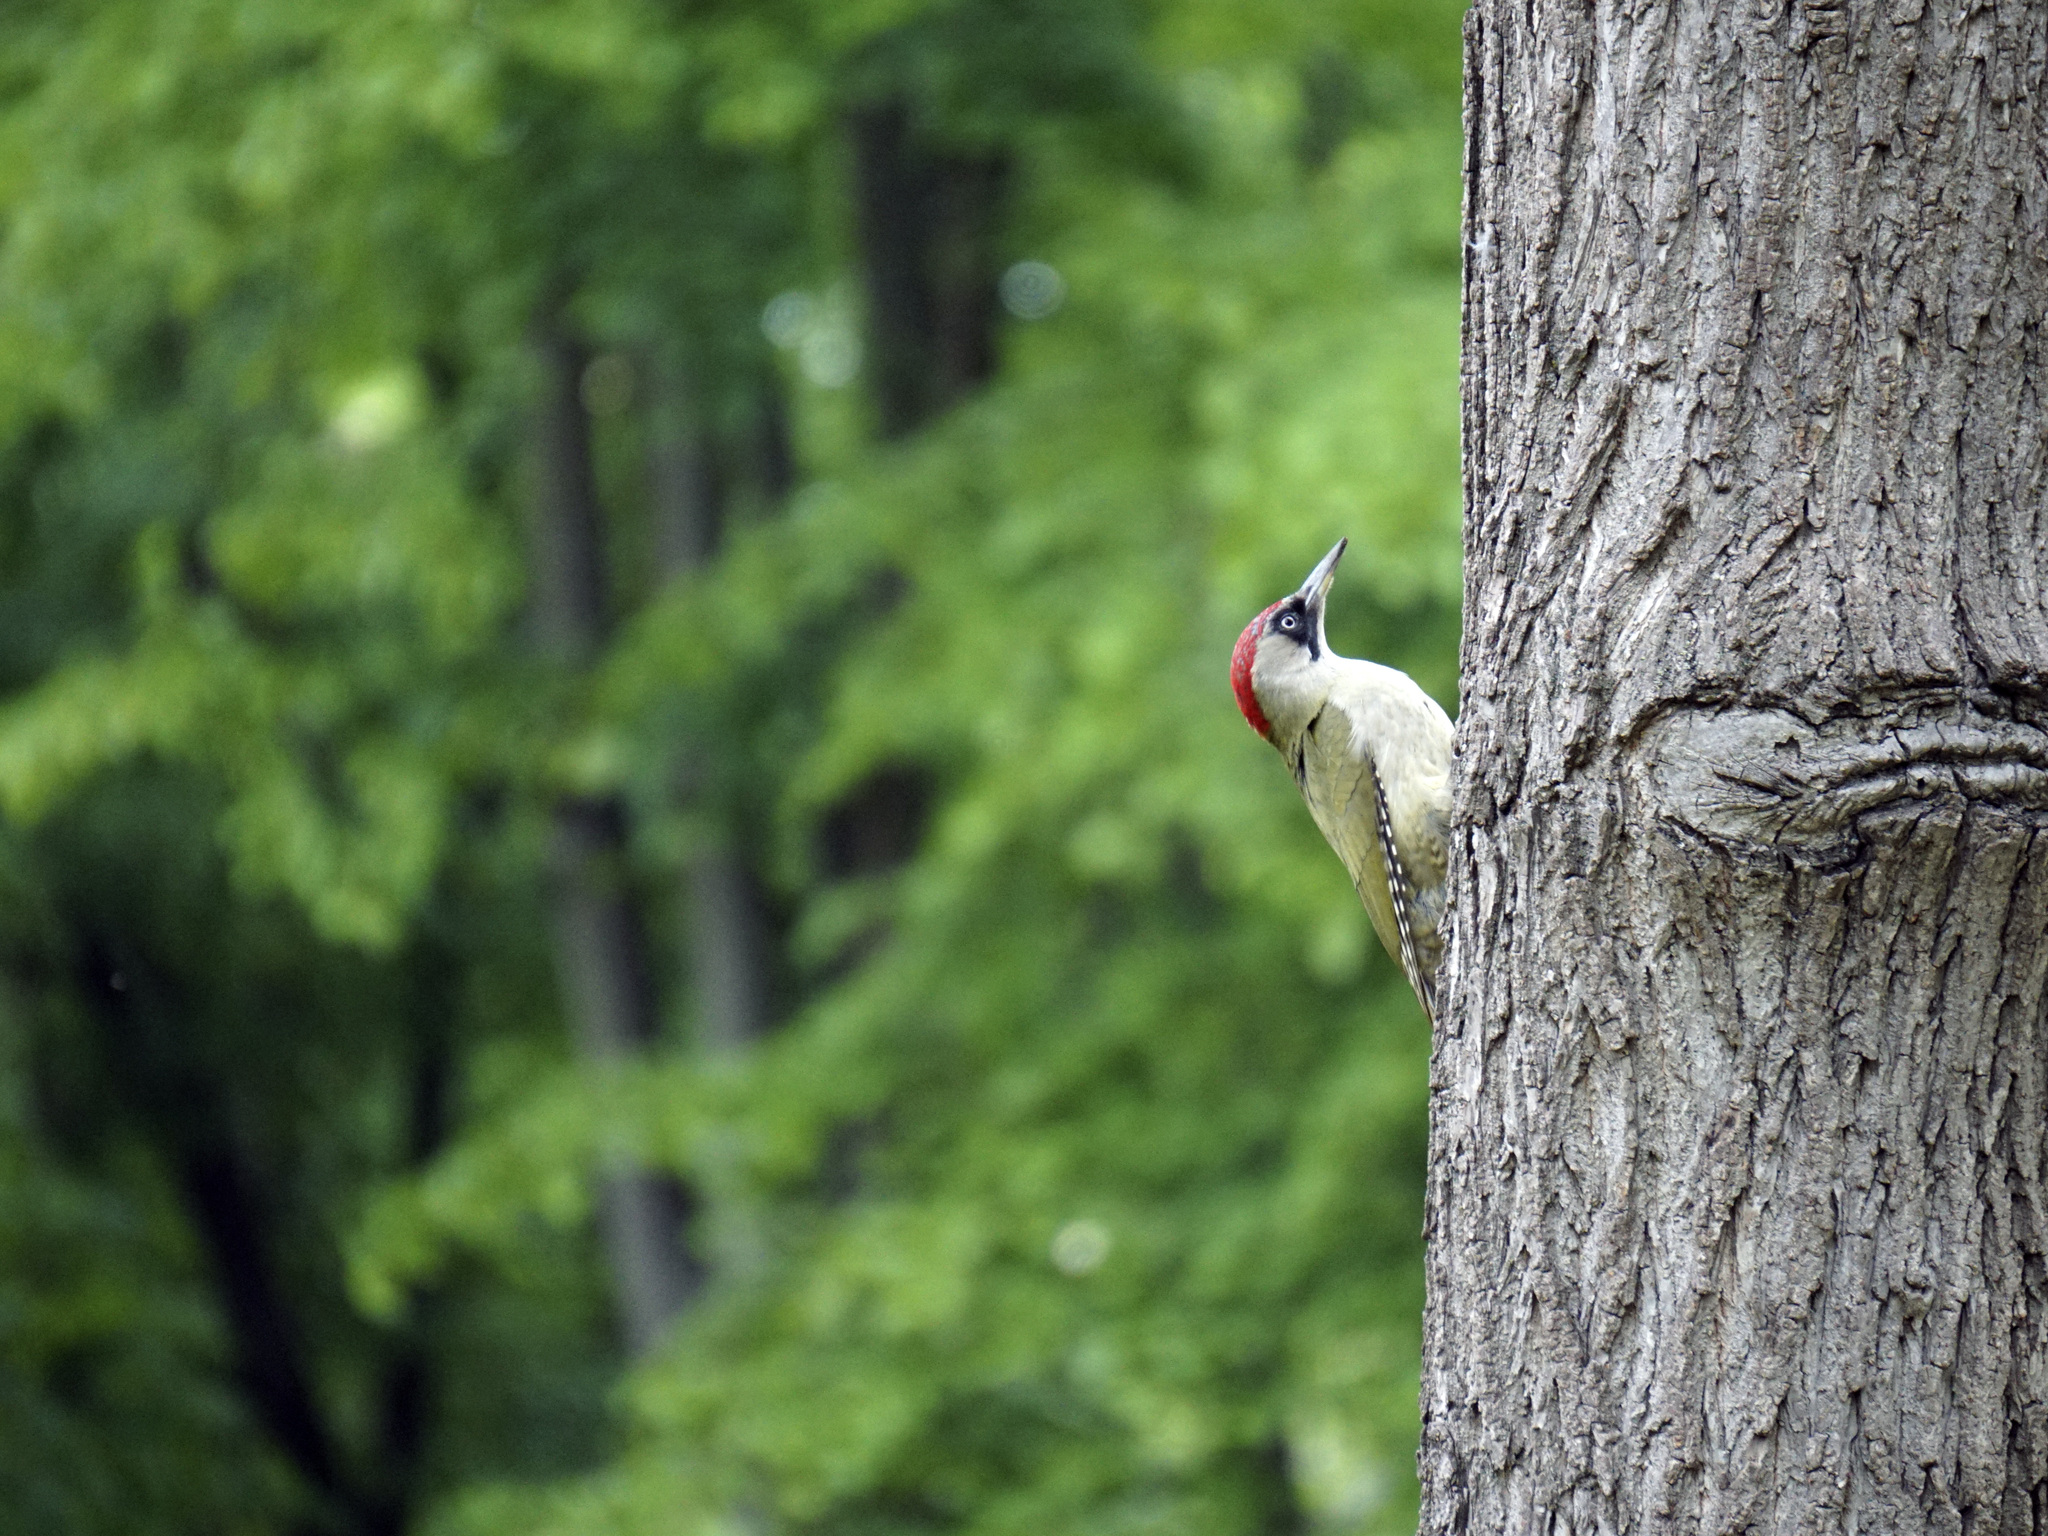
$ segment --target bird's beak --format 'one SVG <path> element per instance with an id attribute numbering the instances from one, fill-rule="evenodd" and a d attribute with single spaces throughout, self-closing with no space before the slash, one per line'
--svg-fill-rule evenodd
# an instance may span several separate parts
<path id="1" fill-rule="evenodd" d="M 1348 544 L 1348 538 L 1342 538 L 1312 570 L 1297 592 L 1310 611 L 1320 616 L 1329 589 L 1333 582 L 1336 567 Z"/>

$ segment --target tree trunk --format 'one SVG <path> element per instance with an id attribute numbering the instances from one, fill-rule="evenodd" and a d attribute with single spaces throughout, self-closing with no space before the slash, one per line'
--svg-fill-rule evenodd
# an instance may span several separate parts
<path id="1" fill-rule="evenodd" d="M 891 96 L 852 111 L 848 123 L 855 192 L 855 221 L 866 302 L 867 371 L 881 438 L 903 437 L 986 381 L 994 373 L 998 311 L 996 249 L 1009 173 L 1006 155 L 943 152 L 923 142 L 906 99 Z"/>
<path id="2" fill-rule="evenodd" d="M 768 1030 L 771 1019 L 770 942 L 758 883 L 741 853 L 738 823 L 710 786 L 710 743 L 688 742 L 678 760 L 678 799 L 698 799 L 698 825 L 709 830 L 687 856 L 683 872 L 681 949 L 687 965 L 689 1011 L 700 1053 L 725 1057 L 751 1048 Z M 716 446 L 688 372 L 672 363 L 655 371 L 650 470 L 658 557 L 669 579 L 685 579 L 701 571 L 719 550 L 726 518 L 726 486 L 718 471 Z M 743 1175 L 740 1148 L 721 1136 L 704 1149 L 698 1175 L 705 1199 L 698 1226 L 698 1247 L 712 1267 L 727 1279 L 757 1274 L 766 1256 L 766 1239 Z M 779 498 L 780 460 L 760 465 L 763 500 Z"/>
<path id="3" fill-rule="evenodd" d="M 80 922 L 82 999 L 102 1031 L 115 1081 L 160 1148 L 196 1242 L 210 1269 L 221 1322 L 252 1417 L 299 1477 L 310 1505 L 297 1532 L 370 1536 L 379 1530 L 376 1501 L 355 1477 L 324 1405 L 299 1303 L 278 1263 L 277 1211 L 235 1131 L 230 1094 L 194 1051 L 196 1010 L 175 977 L 150 959 L 131 937 L 92 918 Z"/>
<path id="4" fill-rule="evenodd" d="M 564 800 L 555 810 L 551 910 L 556 970 L 581 1057 L 599 1071 L 614 1067 L 642 1052 L 657 1030 L 639 911 L 621 877 L 626 845 L 624 809 L 615 801 Z M 535 338 L 544 391 L 536 423 L 536 492 L 533 525 L 534 622 L 541 644 L 566 663 L 587 664 L 604 642 L 608 601 L 602 520 L 580 390 L 587 353 L 552 309 L 537 324 Z M 649 1350 L 693 1292 L 698 1279 L 681 1239 L 688 1201 L 675 1181 L 629 1167 L 609 1173 L 599 1191 L 598 1220 L 612 1276 L 620 1330 L 630 1354 Z"/>
<path id="5" fill-rule="evenodd" d="M 1422 1470 L 1425 1532 L 2044 1532 L 2048 1527 L 2048 1217 L 2044 1209 L 2048 956 L 2048 453 L 2040 397 L 2048 271 L 2047 7 L 2002 0 L 1641 5 L 1481 0 L 1468 19 L 1465 439 L 1467 584 L 1452 941 L 1433 1074 Z"/>
<path id="6" fill-rule="evenodd" d="M 683 879 L 683 950 L 689 964 L 691 1004 L 699 1045 L 714 1051 L 742 1050 L 766 1032 L 769 1019 L 768 943 L 753 877 L 737 849 L 736 828 L 724 824 L 688 856 Z M 714 449 L 690 381 L 681 368 L 671 364 L 657 373 L 652 429 L 651 474 L 658 554 L 665 577 L 681 580 L 697 573 L 714 557 L 722 541 L 725 496 Z M 706 779 L 699 760 L 702 748 L 687 748 L 679 776 L 686 798 Z M 732 819 L 707 813 L 705 824 Z"/>

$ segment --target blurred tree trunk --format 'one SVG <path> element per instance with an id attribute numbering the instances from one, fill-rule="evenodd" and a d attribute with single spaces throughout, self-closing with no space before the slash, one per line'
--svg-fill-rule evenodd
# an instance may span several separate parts
<path id="1" fill-rule="evenodd" d="M 853 172 L 855 228 L 865 300 L 867 379 L 880 435 L 885 440 L 907 436 L 988 381 L 997 365 L 999 239 L 1011 169 L 1004 152 L 967 153 L 934 145 L 921 133 L 907 94 L 885 93 L 854 108 L 845 120 Z M 934 794 L 930 774 L 918 764 L 886 764 L 852 789 L 824 820 L 819 849 L 826 878 L 841 879 L 882 872 L 914 854 Z M 877 607 L 886 607 L 902 593 L 899 575 L 882 572 L 873 589 Z"/>
<path id="2" fill-rule="evenodd" d="M 738 815 L 722 794 L 712 743 L 688 742 L 677 765 L 679 799 L 694 802 L 700 839 L 687 855 L 683 869 L 681 946 L 687 965 L 689 1008 L 699 1050 L 715 1055 L 744 1051 L 766 1034 L 771 1024 L 771 945 L 760 887 L 744 854 Z M 691 376 L 679 363 L 655 364 L 650 416 L 651 476 L 657 553 L 666 577 L 682 580 L 702 570 L 721 545 L 726 513 L 726 487 L 713 434 Z M 698 1241 L 709 1262 L 727 1276 L 756 1272 L 765 1255 L 765 1240 L 743 1182 L 736 1150 L 721 1143 L 707 1148 L 700 1176 L 706 1202 Z M 764 501 L 780 497 L 787 460 L 776 424 L 764 429 L 756 471 Z"/>
<path id="3" fill-rule="evenodd" d="M 626 822 L 623 804 L 611 800 L 565 800 L 556 808 L 551 901 L 556 968 L 581 1055 L 599 1069 L 619 1065 L 642 1053 L 656 1032 L 656 1013 L 640 915 L 625 878 Z M 587 351 L 552 307 L 539 317 L 534 336 L 544 384 L 536 425 L 536 493 L 533 523 L 534 618 L 539 641 L 552 654 L 575 665 L 592 661 L 606 637 L 608 602 L 602 513 L 595 486 L 587 418 L 580 394 Z M 697 1279 L 681 1238 L 688 1203 L 675 1181 L 643 1171 L 619 1170 L 606 1178 L 600 1191 L 599 1219 L 625 1344 L 636 1356 L 653 1345 L 696 1288 Z"/>
<path id="4" fill-rule="evenodd" d="M 701 821 L 716 828 L 689 856 L 684 869 L 684 951 L 688 959 L 694 1015 L 701 1044 L 717 1051 L 743 1048 L 766 1032 L 769 1016 L 768 948 L 758 893 L 729 819 L 707 806 Z M 653 495 L 658 556 L 665 576 L 679 580 L 700 571 L 718 551 L 723 532 L 724 490 L 714 443 L 689 377 L 673 363 L 655 369 L 651 435 Z M 680 765 L 686 793 L 702 794 L 709 769 L 694 758 Z"/>
<path id="5" fill-rule="evenodd" d="M 90 919 L 81 922 L 81 990 L 106 1043 L 115 1081 L 161 1150 L 211 1276 L 242 1391 L 257 1422 L 301 1480 L 313 1506 L 308 1532 L 346 1532 L 372 1536 L 381 1529 L 376 1502 L 352 1478 L 315 1384 L 314 1365 L 298 1310 L 278 1263 L 274 1208 L 264 1201 L 260 1178 L 238 1142 L 227 1096 L 208 1069 L 191 1054 L 192 1010 L 175 981 L 126 938 Z"/>
<path id="6" fill-rule="evenodd" d="M 1468 17 L 1465 443 L 1467 586 L 1453 953 L 1434 1064 L 1422 1470 L 1425 1532 L 2040 1532 L 2048 1529 L 2048 1000 L 2048 426 L 2041 407 L 2048 283 L 2048 7 L 2008 4 L 1589 5 L 1482 0 Z"/>
<path id="7" fill-rule="evenodd" d="M 443 1297 L 438 1289 L 424 1286 L 413 1289 L 405 1317 L 389 1342 L 382 1362 L 372 1469 L 378 1487 L 367 1526 L 374 1536 L 394 1536 L 409 1528 L 419 1498 L 429 1439 L 438 1405 L 439 1374 L 434 1342 Z M 446 1145 L 456 1067 L 453 1030 L 463 969 L 461 956 L 444 944 L 424 937 L 416 940 L 405 962 L 410 1041 L 402 1166 L 414 1173 L 425 1168 Z"/>
<path id="8" fill-rule="evenodd" d="M 988 379 L 994 371 L 997 306 L 997 243 L 1009 167 L 1005 155 L 943 152 L 921 142 L 907 101 L 893 95 L 858 108 L 847 119 L 854 174 L 856 226 L 866 304 L 867 372 L 883 438 L 903 437 Z"/>

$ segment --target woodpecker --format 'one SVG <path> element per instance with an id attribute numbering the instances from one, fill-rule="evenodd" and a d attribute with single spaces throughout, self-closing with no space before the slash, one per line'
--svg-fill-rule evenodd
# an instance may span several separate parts
<path id="1" fill-rule="evenodd" d="M 1453 727 L 1447 715 L 1409 676 L 1395 668 L 1332 654 L 1324 636 L 1324 603 L 1348 540 L 1339 540 L 1296 591 L 1260 612 L 1242 632 L 1233 651 L 1231 674 L 1236 699 L 1247 721 L 1286 761 L 1319 829 L 1342 860 L 1385 949 L 1397 960 L 1433 1022 L 1435 974 L 1441 958 Z"/>

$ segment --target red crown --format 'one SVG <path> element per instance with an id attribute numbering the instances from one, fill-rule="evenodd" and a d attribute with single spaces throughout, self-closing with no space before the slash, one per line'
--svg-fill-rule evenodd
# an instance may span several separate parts
<path id="1" fill-rule="evenodd" d="M 1252 672 L 1259 635 L 1268 617 L 1281 605 L 1275 602 L 1256 616 L 1246 627 L 1236 642 L 1231 661 L 1231 682 L 1240 709 L 1249 724 L 1263 738 L 1271 741 L 1271 725 L 1253 691 Z"/>

